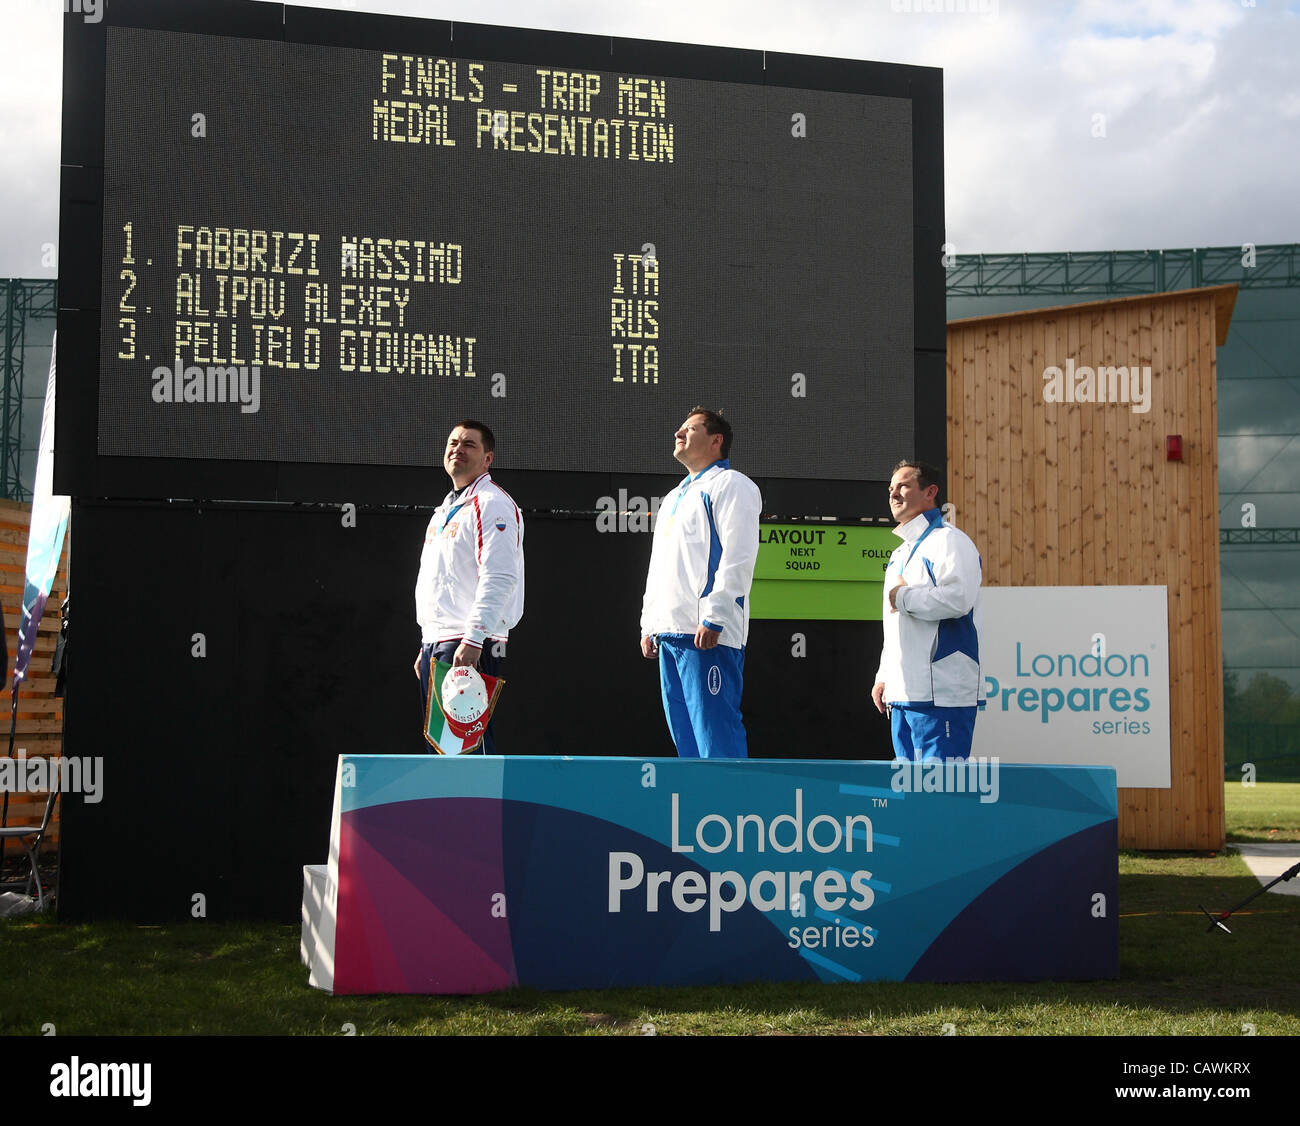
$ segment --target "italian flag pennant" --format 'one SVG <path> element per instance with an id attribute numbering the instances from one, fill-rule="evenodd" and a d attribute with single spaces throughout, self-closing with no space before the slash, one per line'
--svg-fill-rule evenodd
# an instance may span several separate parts
<path id="1" fill-rule="evenodd" d="M 436 753 L 448 755 L 466 754 L 481 750 L 483 738 L 505 682 L 502 678 L 487 676 L 468 666 L 454 666 L 442 661 L 436 661 L 431 671 L 432 682 L 425 721 L 425 739 Z"/>

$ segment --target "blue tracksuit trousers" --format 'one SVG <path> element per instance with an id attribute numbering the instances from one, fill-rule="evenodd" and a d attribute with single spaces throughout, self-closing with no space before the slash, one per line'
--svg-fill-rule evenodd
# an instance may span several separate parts
<path id="1" fill-rule="evenodd" d="M 919 761 L 934 759 L 964 759 L 970 756 L 977 707 L 937 707 L 931 703 L 891 704 L 889 708 L 896 759 Z"/>
<path id="2" fill-rule="evenodd" d="M 680 758 L 747 758 L 747 741 L 740 710 L 743 681 L 744 650 L 721 645 L 705 651 L 695 648 L 693 635 L 659 634 L 658 639 L 663 705 L 668 724 Z"/>

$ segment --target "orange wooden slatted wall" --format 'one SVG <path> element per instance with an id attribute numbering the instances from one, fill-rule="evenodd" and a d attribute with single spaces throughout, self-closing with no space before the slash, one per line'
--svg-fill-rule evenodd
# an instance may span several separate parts
<path id="1" fill-rule="evenodd" d="M 1223 713 L 1217 466 L 1216 348 L 1226 337 L 1237 287 L 1223 286 L 953 321 L 947 336 L 949 498 L 956 508 L 956 520 L 980 548 L 989 586 L 1167 585 L 1169 593 L 1171 788 L 1119 790 L 1120 846 L 1169 850 L 1217 848 L 1224 844 Z M 1151 367 L 1150 410 L 1140 414 L 1124 403 L 1045 402 L 1044 369 L 1065 366 L 1068 358 L 1077 366 Z M 1166 461 L 1168 435 L 1182 435 L 1183 461 Z"/>

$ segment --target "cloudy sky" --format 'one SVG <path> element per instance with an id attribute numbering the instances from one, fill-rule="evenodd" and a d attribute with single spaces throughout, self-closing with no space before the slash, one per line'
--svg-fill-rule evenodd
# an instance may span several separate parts
<path id="1" fill-rule="evenodd" d="M 1300 0 L 617 0 L 320 0 L 314 5 L 463 21 L 917 64 L 945 70 L 946 232 L 957 253 L 1160 248 L 1300 242 Z M 57 221 L 62 8 L 96 6 L 95 0 L 0 0 L 0 276 L 53 277 Z"/>

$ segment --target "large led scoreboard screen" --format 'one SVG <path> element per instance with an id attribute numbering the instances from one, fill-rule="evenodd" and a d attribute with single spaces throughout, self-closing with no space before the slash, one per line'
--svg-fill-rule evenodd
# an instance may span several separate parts
<path id="1" fill-rule="evenodd" d="M 103 179 L 94 455 L 171 466 L 193 461 L 409 468 L 436 466 L 448 424 L 467 415 L 491 422 L 512 471 L 671 473 L 669 434 L 694 403 L 721 407 L 737 427 L 737 464 L 759 479 L 883 481 L 916 432 L 916 124 L 906 82 L 886 95 L 682 76 L 670 66 L 640 69 L 630 45 L 603 39 L 611 65 L 577 65 L 561 44 L 550 58 L 516 46 L 494 58 L 406 48 L 377 49 L 139 26 L 104 27 Z"/>

